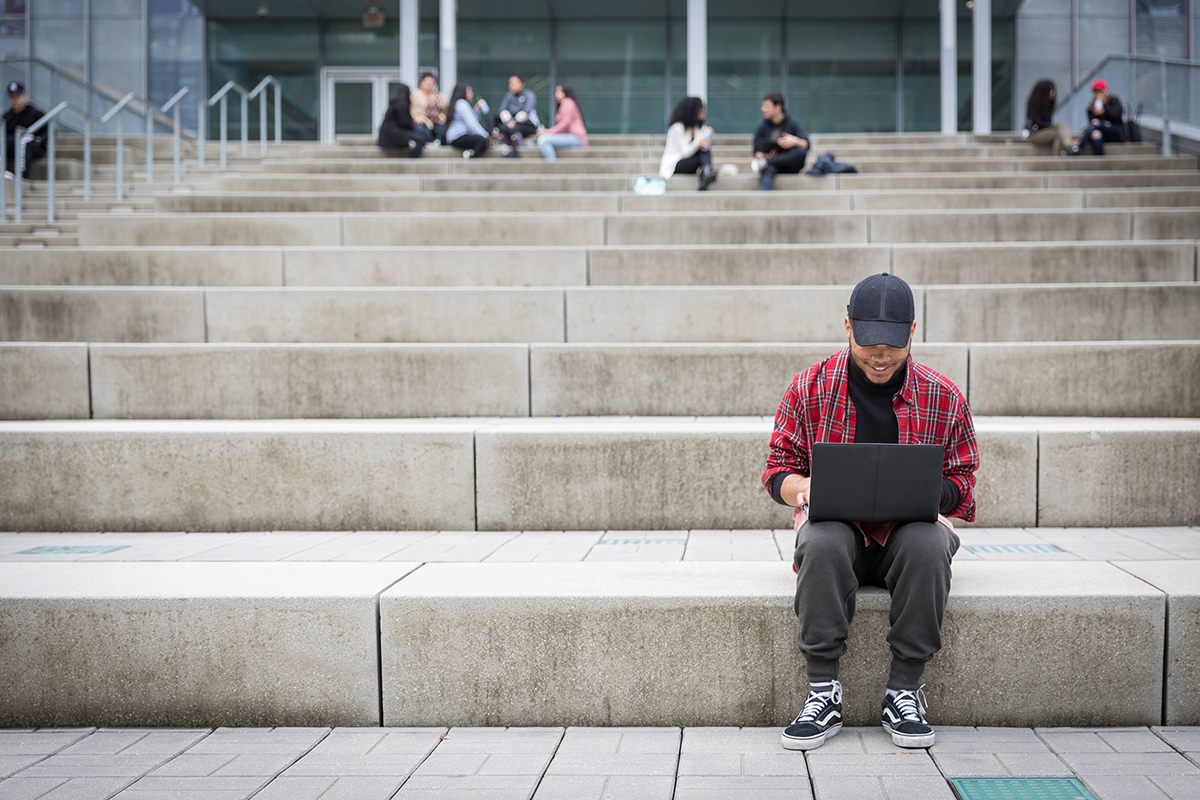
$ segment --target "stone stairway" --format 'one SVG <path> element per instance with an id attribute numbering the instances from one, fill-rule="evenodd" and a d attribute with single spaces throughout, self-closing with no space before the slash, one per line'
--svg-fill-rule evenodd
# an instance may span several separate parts
<path id="1" fill-rule="evenodd" d="M 169 183 L 169 147 L 158 142 L 159 184 L 138 184 L 120 212 L 62 193 L 69 213 L 50 235 L 36 219 L 0 228 L 0 530 L 0 640 L 16 643 L 1 662 L 0 725 L 780 725 L 796 710 L 804 680 L 791 608 L 790 517 L 758 485 L 774 412 L 790 377 L 843 345 L 842 318 L 851 286 L 870 272 L 892 271 L 913 283 L 919 321 L 913 355 L 953 379 L 972 404 L 980 440 L 979 519 L 962 540 L 1019 558 L 957 557 L 943 650 L 928 669 L 935 723 L 1026 726 L 1199 724 L 1200 515 L 1200 177 L 1194 157 L 1162 158 L 1145 146 L 1113 147 L 1109 157 L 1052 158 L 1023 143 L 965 135 L 814 135 L 814 147 L 857 165 L 860 175 L 781 177 L 773 194 L 751 192 L 747 137 L 718 136 L 715 161 L 740 167 L 705 194 L 678 176 L 663 196 L 632 195 L 634 177 L 656 172 L 659 137 L 610 135 L 549 165 L 530 147 L 520 160 L 465 160 L 443 147 L 416 161 L 391 157 L 352 137 L 332 146 L 289 144 Z M 886 595 L 864 590 L 844 668 L 852 723 L 868 723 L 886 664 Z M 484 541 L 525 557 L 474 559 Z"/>

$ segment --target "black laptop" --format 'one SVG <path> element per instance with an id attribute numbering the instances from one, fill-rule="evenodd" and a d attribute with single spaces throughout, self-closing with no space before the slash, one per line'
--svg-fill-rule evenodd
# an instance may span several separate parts
<path id="1" fill-rule="evenodd" d="M 944 448 L 940 445 L 856 444 L 815 443 L 812 448 L 811 483 L 808 516 L 813 522 L 830 521 L 857 522 L 936 522 L 939 509 Z"/>

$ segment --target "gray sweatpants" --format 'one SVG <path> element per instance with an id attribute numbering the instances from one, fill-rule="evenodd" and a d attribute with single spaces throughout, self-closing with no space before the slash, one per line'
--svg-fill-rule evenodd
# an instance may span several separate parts
<path id="1" fill-rule="evenodd" d="M 796 642 L 805 657 L 810 683 L 837 679 L 839 659 L 847 650 L 845 642 L 854 613 L 858 586 L 872 585 L 887 589 L 891 595 L 890 630 L 887 638 L 893 657 L 887 688 L 917 690 L 926 663 L 941 647 L 941 628 L 951 580 L 951 560 L 959 545 L 959 537 L 941 523 L 906 523 L 893 530 L 884 548 L 873 542 L 867 547 L 859 530 L 842 522 L 805 523 L 798 533 L 794 559 L 798 571 L 795 608 L 801 626 Z"/>

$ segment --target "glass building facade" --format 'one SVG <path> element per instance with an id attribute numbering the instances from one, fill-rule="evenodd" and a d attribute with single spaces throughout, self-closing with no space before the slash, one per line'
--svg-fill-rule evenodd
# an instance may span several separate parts
<path id="1" fill-rule="evenodd" d="M 36 56 L 111 98 L 132 91 L 161 104 L 184 84 L 210 94 L 230 79 L 250 88 L 268 74 L 282 82 L 285 139 L 316 139 L 342 133 L 369 133 L 379 117 L 379 101 L 399 82 L 399 0 L 379 3 L 385 18 L 379 27 L 365 27 L 361 8 L 324 0 L 0 0 L 0 57 Z M 719 131 L 749 132 L 757 122 L 762 95 L 782 91 L 792 113 L 814 132 L 940 130 L 940 34 L 937 0 L 893 0 L 819 5 L 801 0 L 746 6 L 710 0 L 707 24 L 707 96 L 710 123 Z M 622 0 L 604 9 L 552 0 L 532 9 L 526 0 L 461 0 L 457 21 L 457 75 L 495 106 L 503 96 L 509 74 L 520 72 L 538 95 L 538 113 L 547 124 L 553 119 L 552 88 L 556 82 L 573 85 L 592 133 L 659 132 L 687 84 L 687 11 L 681 0 L 659 0 L 654 8 Z M 1025 96 L 1036 79 L 1051 78 L 1064 93 L 1110 53 L 1193 58 L 1200 25 L 1190 0 L 993 0 L 991 57 L 992 127 L 1003 131 L 1021 126 Z M 958 128 L 972 128 L 972 21 L 964 2 L 958 13 Z M 418 60 L 421 68 L 436 71 L 440 50 L 437 0 L 419 0 Z M 185 124 L 195 125 L 195 105 L 184 103 Z M 249 131 L 257 136 L 257 112 L 252 105 Z M 234 101 L 229 114 L 236 131 L 238 109 Z"/>

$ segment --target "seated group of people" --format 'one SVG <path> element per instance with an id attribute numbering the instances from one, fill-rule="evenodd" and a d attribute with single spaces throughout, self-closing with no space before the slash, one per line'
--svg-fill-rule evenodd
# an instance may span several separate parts
<path id="1" fill-rule="evenodd" d="M 1053 155 L 1078 155 L 1089 145 L 1096 156 L 1104 156 L 1104 142 L 1123 142 L 1129 140 L 1129 132 L 1123 118 L 1123 108 L 1118 98 L 1110 93 L 1105 80 L 1095 80 L 1091 86 L 1092 96 L 1087 108 L 1087 125 L 1078 139 L 1073 140 L 1066 120 L 1054 123 L 1052 119 L 1057 100 L 1056 87 L 1053 81 L 1044 78 L 1035 84 L 1027 101 L 1026 123 L 1021 135 L 1025 141 L 1040 144 L 1050 143 Z"/>
<path id="2" fill-rule="evenodd" d="M 484 99 L 476 100 L 472 85 L 460 83 L 455 86 L 449 102 L 438 92 L 436 79 L 431 73 L 423 73 L 417 92 L 402 83 L 393 96 L 379 130 L 378 145 L 388 149 L 407 149 L 410 158 L 418 158 L 427 144 L 437 141 L 462 151 L 465 158 L 481 157 L 490 147 L 499 146 L 505 158 L 518 158 L 526 138 L 536 136 L 539 149 L 546 160 L 556 160 L 556 149 L 588 147 L 586 127 L 573 89 L 565 84 L 556 86 L 555 93 L 558 109 L 556 125 L 539 133 L 540 123 L 536 108 L 537 97 L 518 73 L 510 76 L 506 93 L 489 132 L 480 121 L 480 114 L 485 116 L 491 110 Z"/>
<path id="3" fill-rule="evenodd" d="M 437 91 L 437 81 L 431 73 L 423 73 L 417 92 L 402 84 L 394 96 L 379 131 L 379 147 L 408 150 L 409 158 L 419 158 L 426 144 L 436 140 L 462 151 L 465 158 L 482 156 L 490 147 L 499 146 L 505 158 L 517 158 L 527 138 L 534 137 L 545 161 L 557 160 L 556 149 L 589 147 L 586 127 L 574 89 L 564 83 L 554 87 L 558 110 L 555 126 L 540 131 L 535 95 L 518 73 L 509 78 L 508 89 L 489 131 L 479 119 L 491 111 L 484 100 L 476 98 L 471 84 L 457 84 L 448 103 Z M 804 127 L 787 113 L 783 95 L 773 92 L 762 99 L 763 118 L 754 135 L 752 168 L 759 177 L 759 189 L 771 190 L 776 174 L 797 174 L 804 170 L 809 144 Z M 664 180 L 675 174 L 696 174 L 699 188 L 704 191 L 717 180 L 718 173 L 712 164 L 713 129 L 706 125 L 706 107 L 699 97 L 685 97 L 676 105 L 669 122 L 659 174 Z"/>

